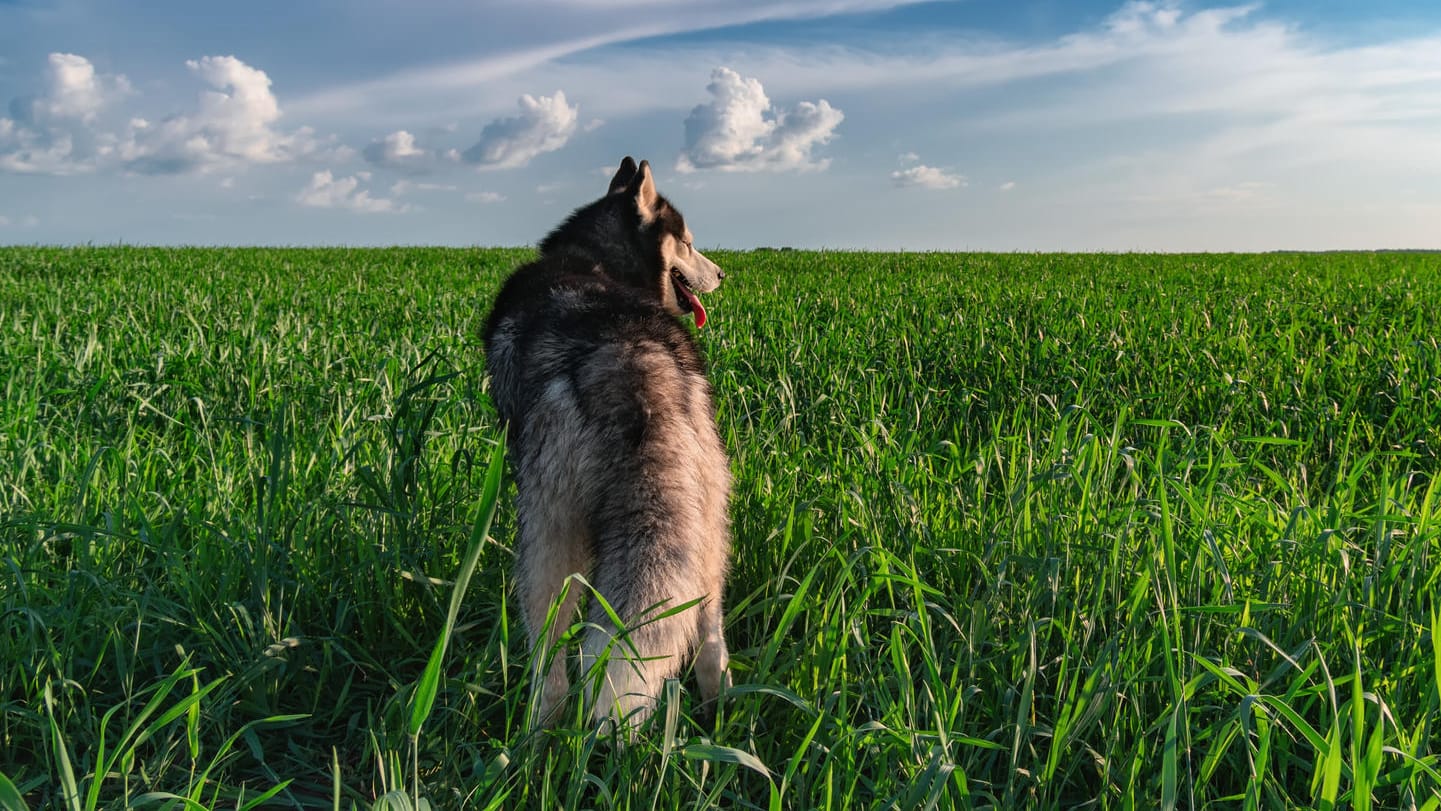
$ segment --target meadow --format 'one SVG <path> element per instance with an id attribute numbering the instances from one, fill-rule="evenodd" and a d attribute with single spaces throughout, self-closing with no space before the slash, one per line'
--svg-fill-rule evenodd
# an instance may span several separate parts
<path id="1" fill-rule="evenodd" d="M 515 518 L 479 344 L 484 315 L 503 275 L 533 254 L 521 249 L 0 248 L 0 808 L 1329 808 L 1438 810 L 1441 797 L 1441 255 L 1044 255 L 715 252 L 728 277 L 702 331 L 736 483 L 727 627 L 735 682 L 713 725 L 699 721 L 692 679 L 670 684 L 652 728 L 625 749 L 576 721 L 553 733 L 527 730 L 528 655 L 508 584 Z"/>

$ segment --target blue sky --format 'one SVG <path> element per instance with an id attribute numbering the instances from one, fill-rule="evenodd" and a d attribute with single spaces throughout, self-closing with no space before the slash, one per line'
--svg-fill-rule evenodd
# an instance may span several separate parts
<path id="1" fill-rule="evenodd" d="M 652 161 L 661 190 L 683 209 L 701 246 L 1011 250 L 1209 250 L 1441 248 L 1441 2 L 1275 2 L 1241 5 L 1158 2 L 897 2 L 893 0 L 516 0 L 417 2 L 394 0 L 221 3 L 0 0 L 0 243 L 524 245 L 534 243 L 568 211 L 603 192 L 609 171 L 626 153 Z"/>

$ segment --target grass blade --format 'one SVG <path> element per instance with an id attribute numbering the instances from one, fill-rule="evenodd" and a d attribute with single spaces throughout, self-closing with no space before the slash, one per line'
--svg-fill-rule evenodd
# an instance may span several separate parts
<path id="1" fill-rule="evenodd" d="M 0 809 L 7 811 L 28 811 L 28 807 L 19 791 L 10 779 L 4 774 L 0 772 Z"/>
<path id="2" fill-rule="evenodd" d="M 453 587 L 445 623 L 436 641 L 422 676 L 415 688 L 407 732 L 412 738 L 417 736 L 432 710 L 438 687 L 444 655 L 473 573 L 496 513 L 504 467 L 504 442 L 498 442 L 492 450 L 476 519 L 469 541 L 466 555 Z"/>

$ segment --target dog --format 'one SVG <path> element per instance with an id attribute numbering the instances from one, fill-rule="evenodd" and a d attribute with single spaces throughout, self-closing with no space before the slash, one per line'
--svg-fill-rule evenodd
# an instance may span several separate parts
<path id="1" fill-rule="evenodd" d="M 531 724 L 554 726 L 570 686 L 564 655 L 552 655 L 588 591 L 570 575 L 584 576 L 606 605 L 592 598 L 581 642 L 580 672 L 597 680 L 585 693 L 595 723 L 634 730 L 651 714 L 665 679 L 676 677 L 692 655 L 701 697 L 708 708 L 730 684 L 721 599 L 729 560 L 729 469 L 700 348 L 681 318 L 690 315 L 699 329 L 708 318 L 698 296 L 716 289 L 726 274 L 698 250 L 679 210 L 657 192 L 650 165 L 625 157 L 602 198 L 577 210 L 539 243 L 539 258 L 517 269 L 502 285 L 486 322 L 484 341 L 492 398 L 508 431 L 508 451 L 517 487 L 518 532 L 514 580 L 535 667 Z M 596 659 L 609 653 L 602 675 Z"/>

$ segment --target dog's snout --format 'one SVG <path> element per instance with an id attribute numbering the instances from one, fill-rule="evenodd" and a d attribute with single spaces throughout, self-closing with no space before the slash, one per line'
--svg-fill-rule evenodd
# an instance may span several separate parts
<path id="1" fill-rule="evenodd" d="M 717 271 L 717 275 L 718 279 L 723 279 L 726 277 L 726 273 L 722 270 L 718 268 Z"/>

